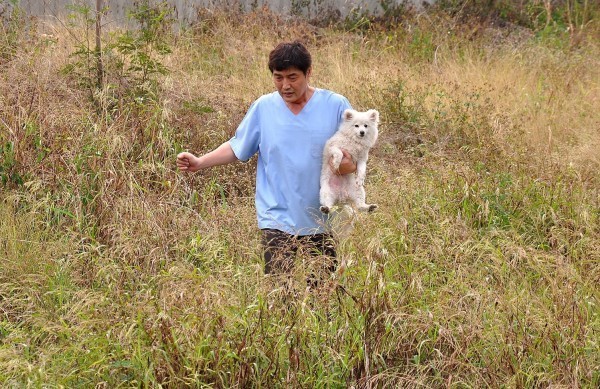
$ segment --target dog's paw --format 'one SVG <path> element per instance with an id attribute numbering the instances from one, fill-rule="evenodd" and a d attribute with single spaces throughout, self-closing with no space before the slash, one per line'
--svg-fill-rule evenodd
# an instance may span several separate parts
<path id="1" fill-rule="evenodd" d="M 375 204 L 371 204 L 370 206 L 369 204 L 368 211 L 368 212 L 372 212 L 376 210 L 378 207 L 379 206 Z"/>
<path id="2" fill-rule="evenodd" d="M 324 214 L 328 214 L 330 211 L 329 207 L 323 205 L 323 206 L 320 207 L 320 211 Z"/>

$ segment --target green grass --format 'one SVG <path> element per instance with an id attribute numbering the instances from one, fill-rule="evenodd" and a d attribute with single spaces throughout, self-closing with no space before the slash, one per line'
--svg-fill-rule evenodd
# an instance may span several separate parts
<path id="1" fill-rule="evenodd" d="M 301 21 L 284 21 L 266 13 L 228 14 L 204 14 L 201 25 L 169 38 L 172 52 L 161 59 L 171 72 L 156 77 L 155 96 L 141 105 L 116 83 L 90 98 L 90 93 L 63 71 L 77 45 L 63 27 L 56 26 L 53 39 L 39 38 L 34 30 L 11 30 L 10 50 L 4 50 L 0 73 L 0 384 L 6 387 L 515 387 L 597 387 L 600 383 L 600 207 L 597 153 L 600 103 L 598 27 L 594 19 L 584 30 L 590 35 L 575 46 L 567 37 L 547 39 L 516 28 L 449 29 L 457 19 L 434 14 L 384 28 L 371 21 L 366 28 L 314 28 Z M 339 243 L 340 271 L 322 290 L 307 292 L 305 282 L 311 263 L 299 263 L 289 284 L 265 278 L 253 204 L 254 160 L 193 175 L 178 174 L 174 161 L 178 151 L 207 152 L 230 137 L 250 104 L 259 94 L 273 90 L 265 59 L 278 39 L 305 38 L 316 62 L 312 84 L 344 93 L 357 109 L 377 108 L 381 114 L 380 140 L 369 161 L 367 197 L 381 206 L 377 213 L 360 216 L 352 233 Z"/>

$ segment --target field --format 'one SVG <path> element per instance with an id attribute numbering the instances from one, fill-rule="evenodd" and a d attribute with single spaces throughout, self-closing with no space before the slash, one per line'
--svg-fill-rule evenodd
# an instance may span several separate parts
<path id="1" fill-rule="evenodd" d="M 600 27 L 592 12 L 567 28 L 557 22 L 527 27 L 511 22 L 499 24 L 435 11 L 421 16 L 408 12 L 386 22 L 357 17 L 337 25 L 321 26 L 260 11 L 247 14 L 206 10 L 197 25 L 172 32 L 160 14 L 145 14 L 146 28 L 128 33 L 111 24 L 102 31 L 104 76 L 99 88 L 92 19 L 80 8 L 68 22 L 26 26 L 22 15 L 4 16 L 0 38 L 0 384 L 4 387 L 424 387 L 597 388 L 600 384 Z M 340 269 L 324 289 L 306 291 L 305 264 L 298 263 L 290 289 L 265 277 L 253 200 L 255 159 L 190 175 L 176 171 L 175 155 L 183 150 L 204 154 L 231 137 L 253 99 L 274 89 L 266 64 L 269 51 L 280 41 L 298 38 L 306 42 L 315 60 L 311 85 L 343 93 L 358 110 L 377 109 L 381 112 L 380 139 L 370 159 L 366 182 L 367 200 L 380 204 L 377 212 L 359 217 L 352 232 L 339 242 Z"/>

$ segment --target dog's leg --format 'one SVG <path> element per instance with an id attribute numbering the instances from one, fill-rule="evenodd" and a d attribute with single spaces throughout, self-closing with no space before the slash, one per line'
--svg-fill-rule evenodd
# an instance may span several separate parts
<path id="1" fill-rule="evenodd" d="M 360 211 L 368 211 L 369 205 L 365 203 L 365 192 L 363 187 L 356 185 L 352 194 L 352 200 L 355 207 L 357 209 Z"/>
<path id="2" fill-rule="evenodd" d="M 339 172 L 339 167 L 343 158 L 343 155 L 342 150 L 336 147 L 332 147 L 330 148 L 331 156 L 331 165 L 335 172 Z"/>
<path id="3" fill-rule="evenodd" d="M 329 158 L 324 159 L 321 177 L 320 200 L 321 205 L 320 209 L 322 213 L 327 214 L 331 211 L 332 208 L 338 200 L 338 195 L 332 186 L 330 182 L 334 175 L 334 171 L 338 170 L 343 157 L 342 151 L 337 147 L 329 147 L 329 149 L 324 151 L 325 155 L 330 154 Z"/>
<path id="4" fill-rule="evenodd" d="M 366 196 L 365 191 L 363 186 L 357 188 L 357 191 L 354 203 L 355 207 L 360 211 L 367 212 L 371 212 L 377 209 L 379 207 L 375 204 L 367 204 L 365 201 Z"/>
<path id="5" fill-rule="evenodd" d="M 335 194 L 333 190 L 330 185 L 330 179 L 333 173 L 330 170 L 329 166 L 324 166 L 321 177 L 320 194 L 320 205 L 321 203 L 320 211 L 325 214 L 328 214 L 335 203 L 336 199 Z"/>
<path id="6" fill-rule="evenodd" d="M 366 176 L 366 161 L 358 161 L 357 164 L 357 168 L 356 172 L 357 182 L 358 187 L 363 187 Z"/>
<path id="7" fill-rule="evenodd" d="M 357 176 L 356 181 L 355 192 L 353 197 L 355 206 L 359 211 L 367 212 L 371 212 L 379 207 L 375 204 L 366 204 L 366 195 L 364 187 L 364 182 L 366 174 L 366 161 L 360 161 L 357 165 Z"/>
<path id="8" fill-rule="evenodd" d="M 336 196 L 328 185 L 323 185 L 320 190 L 320 211 L 325 214 L 329 213 L 335 204 L 336 200 Z"/>

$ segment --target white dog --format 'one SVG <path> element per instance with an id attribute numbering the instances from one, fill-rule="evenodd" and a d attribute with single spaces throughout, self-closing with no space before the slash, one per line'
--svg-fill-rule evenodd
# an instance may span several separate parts
<path id="1" fill-rule="evenodd" d="M 364 183 L 369 150 L 375 145 L 378 135 L 379 112 L 375 110 L 370 110 L 363 112 L 348 109 L 343 112 L 343 120 L 337 132 L 326 142 L 323 153 L 322 169 L 320 181 L 320 210 L 325 214 L 329 213 L 333 206 L 340 203 L 351 204 L 359 210 L 371 212 L 376 209 L 378 205 L 365 203 L 366 194 L 364 188 Z M 343 157 L 342 149 L 346 150 L 353 158 L 357 166 L 356 174 L 336 175 L 331 168 L 338 170 Z"/>

